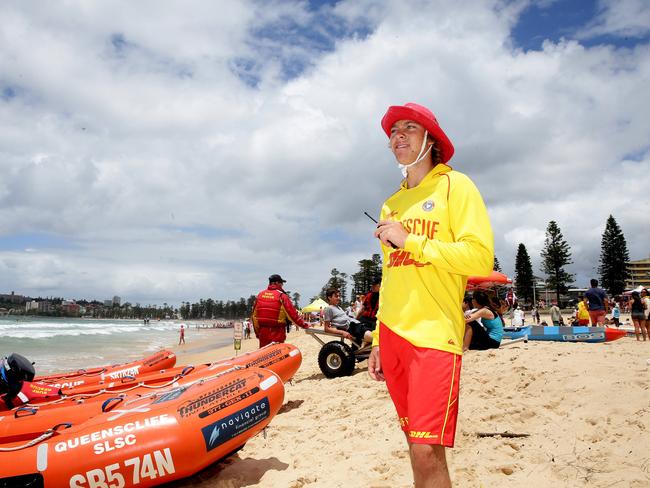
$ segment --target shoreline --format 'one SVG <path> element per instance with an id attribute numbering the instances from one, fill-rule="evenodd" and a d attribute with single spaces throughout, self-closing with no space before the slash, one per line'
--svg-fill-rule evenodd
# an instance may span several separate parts
<path id="1" fill-rule="evenodd" d="M 177 356 L 177 365 L 198 364 L 208 363 L 238 355 L 254 350 L 258 348 L 258 341 L 254 336 L 250 339 L 243 339 L 241 342 L 241 350 L 237 352 L 234 348 L 232 336 L 229 338 L 220 338 L 217 344 L 212 343 L 214 339 L 203 336 L 197 340 L 193 340 L 192 335 L 192 328 L 185 335 L 186 345 L 180 345 L 176 344 L 168 348 L 174 352 Z M 203 331 L 213 329 L 200 329 Z M 215 331 L 224 329 L 215 329 Z"/>

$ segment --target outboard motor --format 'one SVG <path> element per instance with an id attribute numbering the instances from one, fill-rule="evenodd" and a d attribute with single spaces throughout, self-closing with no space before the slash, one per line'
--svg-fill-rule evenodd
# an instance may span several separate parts
<path id="1" fill-rule="evenodd" d="M 15 353 L 12 354 L 2 359 L 0 363 L 0 394 L 19 391 L 23 381 L 33 381 L 35 374 L 35 370 L 32 363 L 22 355 Z"/>

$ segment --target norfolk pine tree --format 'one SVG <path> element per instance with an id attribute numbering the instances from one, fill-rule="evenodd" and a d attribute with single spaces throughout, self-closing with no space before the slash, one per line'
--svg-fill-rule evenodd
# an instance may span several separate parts
<path id="1" fill-rule="evenodd" d="M 500 264 L 496 255 L 494 257 L 494 261 L 493 270 L 498 272 L 502 272 L 502 270 Z"/>
<path id="2" fill-rule="evenodd" d="M 572 263 L 570 249 L 568 244 L 564 239 L 560 229 L 555 221 L 550 221 L 546 230 L 546 235 L 544 248 L 541 253 L 542 261 L 542 271 L 548 276 L 546 285 L 555 290 L 558 305 L 560 305 L 560 294 L 567 291 L 567 283 L 573 283 L 574 280 L 573 275 L 564 270 L 564 266 Z"/>
<path id="3" fill-rule="evenodd" d="M 625 289 L 625 281 L 630 275 L 627 265 L 629 259 L 629 255 L 625 238 L 623 233 L 613 216 L 609 214 L 604 232 L 602 236 L 600 262 L 598 269 L 602 286 L 613 296 L 622 294 Z"/>
<path id="4" fill-rule="evenodd" d="M 335 267 L 331 271 L 331 276 L 329 279 L 321 289 L 321 297 L 325 298 L 327 289 L 331 287 L 338 289 L 344 301 L 345 299 L 345 294 L 347 290 L 347 273 L 339 272 Z"/>
<path id="5" fill-rule="evenodd" d="M 518 296 L 523 298 L 524 303 L 527 303 L 532 296 L 534 279 L 531 261 L 524 244 L 520 243 L 518 247 L 515 264 L 515 273 L 516 291 Z"/>
<path id="6" fill-rule="evenodd" d="M 371 259 L 363 259 L 358 262 L 359 270 L 357 273 L 352 274 L 353 286 L 350 300 L 353 302 L 357 294 L 364 294 L 371 290 L 370 289 L 373 281 L 381 278 L 382 270 L 382 262 L 380 254 L 373 254 Z"/>

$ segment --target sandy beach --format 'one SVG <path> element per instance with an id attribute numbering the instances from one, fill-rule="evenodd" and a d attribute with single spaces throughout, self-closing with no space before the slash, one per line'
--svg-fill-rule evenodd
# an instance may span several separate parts
<path id="1" fill-rule="evenodd" d="M 454 485 L 460 487 L 529 487 L 546 486 L 569 487 L 650 487 L 650 342 L 640 343 L 630 337 L 611 343 L 587 344 L 524 342 L 488 352 L 470 352 L 464 356 L 461 384 L 461 400 L 455 449 L 448 450 L 448 461 Z M 317 365 L 319 343 L 299 330 L 290 334 L 287 340 L 302 349 L 303 363 L 292 383 L 287 385 L 284 405 L 267 430 L 267 437 L 257 436 L 233 457 L 173 486 L 206 488 L 271 487 L 357 487 L 392 488 L 412 486 L 411 472 L 404 439 L 384 385 L 371 380 L 365 370 L 366 362 L 359 363 L 353 376 L 329 380 L 323 377 Z M 179 364 L 197 364 L 235 355 L 232 346 L 211 350 L 205 344 L 189 340 L 187 345 L 176 348 Z M 477 433 L 505 433 L 529 435 L 518 439 L 496 436 L 480 437 Z M 257 340 L 243 342 L 243 351 L 255 349 Z"/>

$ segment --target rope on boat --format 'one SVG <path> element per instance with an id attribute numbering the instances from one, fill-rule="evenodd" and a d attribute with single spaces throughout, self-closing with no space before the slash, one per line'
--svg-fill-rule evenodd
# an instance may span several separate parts
<path id="1" fill-rule="evenodd" d="M 55 434 L 60 427 L 70 428 L 72 424 L 68 423 L 60 423 L 44 432 L 43 434 L 36 438 L 22 445 L 5 448 L 0 448 L 0 452 L 8 452 L 20 450 L 28 448 L 45 440 L 49 438 Z"/>

